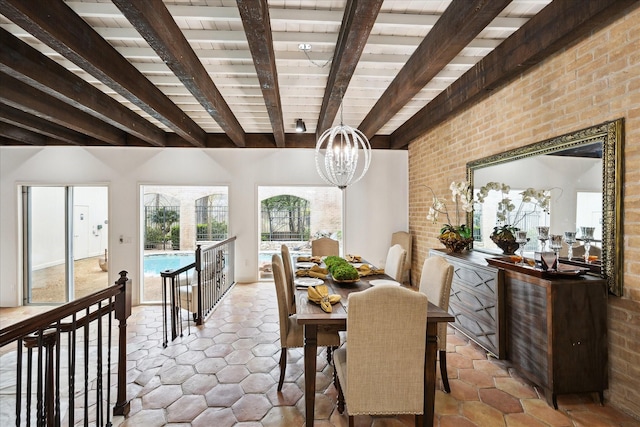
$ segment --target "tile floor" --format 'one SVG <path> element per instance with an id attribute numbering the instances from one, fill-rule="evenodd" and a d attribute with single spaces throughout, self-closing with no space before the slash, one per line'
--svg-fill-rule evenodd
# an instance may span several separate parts
<path id="1" fill-rule="evenodd" d="M 128 323 L 130 335 L 128 357 L 128 395 L 131 400 L 131 411 L 127 419 L 117 419 L 113 422 L 122 426 L 239 426 L 248 427 L 269 426 L 288 427 L 304 425 L 303 362 L 301 349 L 290 350 L 285 384 L 281 393 L 277 392 L 279 345 L 278 317 L 274 285 L 268 282 L 236 285 L 224 299 L 206 324 L 197 328 L 193 326 L 166 348 L 161 347 L 162 333 L 161 309 L 157 306 L 136 306 Z M 640 422 L 606 405 L 595 404 L 595 395 L 572 395 L 559 397 L 560 411 L 553 410 L 533 387 L 502 363 L 488 357 L 483 350 L 449 328 L 447 355 L 451 394 L 442 393 L 440 379 L 437 384 L 435 427 L 496 426 L 518 427 L 523 426 L 618 426 L 623 427 L 640 426 Z M 347 417 L 336 411 L 336 391 L 332 383 L 332 367 L 326 363 L 326 355 L 323 350 L 318 356 L 315 426 L 347 426 Z M 356 426 L 392 427 L 413 426 L 413 417 L 400 416 L 387 418 L 356 417 Z M 1 309 L 2 328 L 9 324 L 12 316 L 24 316 L 25 309 Z"/>

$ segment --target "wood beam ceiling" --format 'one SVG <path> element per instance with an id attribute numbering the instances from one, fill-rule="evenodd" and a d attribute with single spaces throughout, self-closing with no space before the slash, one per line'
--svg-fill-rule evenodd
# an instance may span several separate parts
<path id="1" fill-rule="evenodd" d="M 340 30 L 323 99 L 316 129 L 317 138 L 327 129 L 331 127 L 341 105 L 343 96 L 346 91 L 363 51 L 382 4 L 382 0 L 371 0 L 367 2 L 352 0 L 347 0 Z"/>
<path id="2" fill-rule="evenodd" d="M 367 137 L 371 137 L 381 128 L 417 94 L 464 48 L 512 1 L 510 0 L 496 0 L 489 2 L 482 0 L 472 0 L 461 2 L 454 2 L 447 8 L 394 79 L 358 127 Z"/>
<path id="3" fill-rule="evenodd" d="M 507 83 L 534 65 L 587 34 L 595 28 L 603 26 L 638 0 L 599 0 L 586 2 L 582 0 L 566 0 L 554 1 L 534 16 L 488 55 L 391 134 L 391 148 L 396 149 L 404 148 L 413 140 L 468 106 L 478 102 L 490 95 L 491 91 Z"/>
<path id="4" fill-rule="evenodd" d="M 280 148 L 285 147 L 285 133 L 281 100 L 278 82 L 278 78 L 268 5 L 266 0 L 237 0 L 238 7 L 258 78 L 273 131 L 276 146 Z"/>
<path id="5" fill-rule="evenodd" d="M 45 8 L 38 2 L 15 0 L 0 0 L 0 7 L 3 14 L 60 54 L 74 63 L 161 122 L 195 146 L 203 147 L 207 135 L 200 127 L 107 42 L 101 37 L 81 18 L 61 0 L 48 0 Z"/>
<path id="6" fill-rule="evenodd" d="M 213 82 L 196 54 L 182 32 L 161 0 L 150 0 L 134 2 L 127 0 L 113 0 L 114 3 L 154 50 L 225 132 L 238 147 L 244 147 L 245 133 L 237 119 Z"/>

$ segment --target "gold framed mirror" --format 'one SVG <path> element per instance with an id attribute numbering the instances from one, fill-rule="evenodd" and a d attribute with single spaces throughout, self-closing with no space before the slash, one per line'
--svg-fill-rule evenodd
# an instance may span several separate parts
<path id="1" fill-rule="evenodd" d="M 484 185 L 487 180 L 503 182 L 518 189 L 499 175 L 504 176 L 505 167 L 514 171 L 511 176 L 526 180 L 527 184 L 525 188 L 552 188 L 547 183 L 536 182 L 537 179 L 555 177 L 555 187 L 562 188 L 564 184 L 572 189 L 563 193 L 564 200 L 570 200 L 578 196 L 572 187 L 579 188 L 583 181 L 594 179 L 601 182 L 601 206 L 593 206 L 593 211 L 602 213 L 597 219 L 601 226 L 601 264 L 600 273 L 607 281 L 609 290 L 613 295 L 621 296 L 623 292 L 622 274 L 623 258 L 622 201 L 624 122 L 622 118 L 590 127 L 473 161 L 467 163 L 467 178 L 476 196 L 479 185 Z M 601 164 L 592 169 L 596 169 L 595 174 L 585 180 L 584 170 L 580 176 L 573 176 L 572 158 L 588 158 Z M 572 215 L 565 212 L 557 223 L 563 223 L 551 232 L 561 234 L 572 225 L 575 231 L 576 225 L 576 218 L 564 218 Z M 557 163 L 550 170 L 562 172 L 557 174 L 540 171 L 532 161 L 539 162 L 548 159 Z M 483 250 L 480 238 L 474 232 L 474 238 L 478 239 L 473 246 L 474 250 Z M 475 224 L 473 211 L 467 215 L 467 224 Z M 597 194 L 596 205 L 600 197 L 596 190 L 591 190 L 592 194 Z M 553 205 L 549 216 L 554 219 Z M 562 163 L 558 166 L 559 157 Z"/>

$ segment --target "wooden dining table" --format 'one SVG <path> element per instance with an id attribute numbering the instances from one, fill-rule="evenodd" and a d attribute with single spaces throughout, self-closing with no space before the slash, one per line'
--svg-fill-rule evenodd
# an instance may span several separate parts
<path id="1" fill-rule="evenodd" d="M 329 288 L 330 294 L 338 294 L 342 297 L 340 302 L 332 306 L 332 313 L 326 313 L 316 304 L 308 300 L 307 290 L 303 288 L 296 288 L 296 302 L 297 322 L 304 327 L 304 362 L 306 427 L 312 427 L 314 423 L 316 380 L 317 335 L 319 328 L 331 326 L 346 330 L 347 326 L 348 295 L 353 292 L 359 292 L 370 288 L 372 280 L 392 280 L 389 276 L 382 274 L 361 277 L 358 282 L 343 284 L 337 283 L 329 278 L 323 281 Z M 437 325 L 441 322 L 452 322 L 456 319 L 451 315 L 434 304 L 429 302 L 426 321 L 427 323 L 424 378 L 424 420 L 425 426 L 432 427 L 434 420 L 434 413 L 436 374 L 437 344 Z M 393 307 L 392 301 L 389 307 Z"/>

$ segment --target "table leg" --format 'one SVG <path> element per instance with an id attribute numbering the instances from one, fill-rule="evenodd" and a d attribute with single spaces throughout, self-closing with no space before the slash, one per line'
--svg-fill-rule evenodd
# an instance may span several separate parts
<path id="1" fill-rule="evenodd" d="M 424 401 L 423 405 L 424 413 L 424 423 L 425 427 L 432 427 L 434 423 L 435 411 L 434 413 L 435 397 L 436 371 L 437 347 L 437 323 L 427 323 L 427 329 L 425 363 L 424 396 Z"/>
<path id="2" fill-rule="evenodd" d="M 305 386 L 305 407 L 306 427 L 313 427 L 315 411 L 315 393 L 316 383 L 315 385 L 316 375 L 317 337 L 318 326 L 316 325 L 306 324 L 304 328 L 305 339 L 304 344 L 304 364 Z"/>

